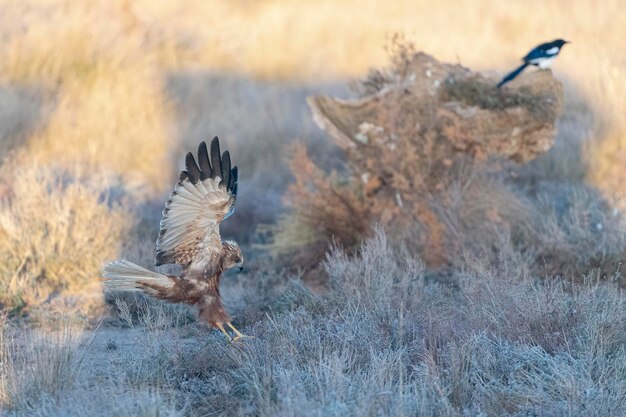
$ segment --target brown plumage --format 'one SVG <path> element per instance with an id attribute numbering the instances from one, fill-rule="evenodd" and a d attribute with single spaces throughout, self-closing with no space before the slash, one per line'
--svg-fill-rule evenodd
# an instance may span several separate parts
<path id="1" fill-rule="evenodd" d="M 234 340 L 246 337 L 235 328 L 223 306 L 219 291 L 220 278 L 223 272 L 236 266 L 242 269 L 243 257 L 238 245 L 231 241 L 222 241 L 219 232 L 219 224 L 233 213 L 236 199 L 238 172 L 237 167 L 231 167 L 230 152 L 220 153 L 219 141 L 217 137 L 212 140 L 209 153 L 205 141 L 198 147 L 198 164 L 190 152 L 185 158 L 186 170 L 180 173 L 179 180 L 165 206 L 160 224 L 160 231 L 156 244 L 155 266 L 173 263 L 184 267 L 181 276 L 166 275 L 151 271 L 125 260 L 112 262 L 104 267 L 103 276 L 108 279 L 105 284 L 108 290 L 127 291 L 141 291 L 158 299 L 174 303 L 182 303 L 199 306 L 199 318 L 222 331 L 231 341 L 231 337 L 224 328 L 225 323 L 235 334 Z"/>

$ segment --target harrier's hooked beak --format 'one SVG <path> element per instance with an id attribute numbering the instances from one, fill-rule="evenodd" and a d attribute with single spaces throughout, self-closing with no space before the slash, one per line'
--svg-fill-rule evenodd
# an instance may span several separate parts
<path id="1" fill-rule="evenodd" d="M 244 268 L 243 263 L 244 262 L 240 262 L 235 265 L 238 267 L 239 272 L 243 271 Z"/>

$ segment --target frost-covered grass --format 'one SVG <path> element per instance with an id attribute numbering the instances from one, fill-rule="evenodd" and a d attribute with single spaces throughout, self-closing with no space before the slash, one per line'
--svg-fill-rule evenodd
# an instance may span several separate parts
<path id="1" fill-rule="evenodd" d="M 100 330 L 77 343 L 68 326 L 60 331 L 62 343 L 42 343 L 5 328 L 3 343 L 4 404 L 10 412 L 44 416 L 83 415 L 249 415 L 276 416 L 417 415 L 424 416 L 621 415 L 626 413 L 626 308 L 622 292 L 613 282 L 589 280 L 576 286 L 559 279 L 541 280 L 522 276 L 504 260 L 498 267 L 488 267 L 480 259 L 467 259 L 467 269 L 456 274 L 454 286 L 428 281 L 419 262 L 402 251 L 392 249 L 383 233 L 379 231 L 364 245 L 359 258 L 349 258 L 337 249 L 324 262 L 332 290 L 315 296 L 296 283 L 288 284 L 286 292 L 275 297 L 267 313 L 245 323 L 245 331 L 258 337 L 239 345 L 229 345 L 220 334 L 179 320 L 180 316 L 155 303 L 141 310 L 136 325 L 122 302 L 122 316 L 132 328 Z"/>

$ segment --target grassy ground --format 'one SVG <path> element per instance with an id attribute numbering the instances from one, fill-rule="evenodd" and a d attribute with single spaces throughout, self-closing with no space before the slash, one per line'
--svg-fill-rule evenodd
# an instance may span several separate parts
<path id="1" fill-rule="evenodd" d="M 99 1 L 91 2 L 3 0 L 0 5 L 0 299 L 3 313 L 0 347 L 0 406 L 7 415 L 462 415 L 625 415 L 624 310 L 617 260 L 625 247 L 623 221 L 626 144 L 626 66 L 623 50 L 625 12 L 619 1 L 488 2 L 364 1 Z M 565 84 L 565 108 L 554 149 L 525 167 L 516 168 L 514 183 L 485 175 L 472 182 L 472 198 L 464 200 L 464 181 L 449 196 L 459 210 L 445 214 L 465 244 L 480 253 L 499 246 L 498 257 L 459 256 L 443 281 L 421 265 L 419 252 L 402 253 L 393 233 L 376 232 L 355 260 L 335 251 L 323 266 L 329 288 L 315 295 L 261 252 L 264 224 L 273 224 L 283 212 L 284 191 L 291 178 L 288 161 L 294 140 L 305 142 L 313 158 L 325 169 L 342 168 L 341 158 L 312 121 L 304 100 L 310 94 L 350 95 L 347 83 L 388 62 L 387 39 L 400 31 L 422 51 L 496 76 L 514 67 L 531 46 L 560 36 L 571 41 L 555 64 L 555 76 Z M 142 299 L 104 300 L 99 277 L 102 263 L 122 256 L 150 265 L 160 212 L 186 151 L 216 134 L 229 149 L 242 174 L 237 214 L 225 225 L 225 235 L 241 241 L 253 259 L 250 273 L 224 279 L 224 294 L 238 324 L 258 338 L 237 348 L 195 322 L 193 312 Z M 472 213 L 487 197 L 510 209 L 500 228 L 484 222 L 464 223 L 459 213 Z M 575 264 L 576 276 L 544 277 L 563 272 Z"/>
<path id="2" fill-rule="evenodd" d="M 626 412 L 624 372 L 625 305 L 620 291 L 613 285 L 590 279 L 576 287 L 560 279 L 540 281 L 518 275 L 505 261 L 497 268 L 488 267 L 479 259 L 468 259 L 456 290 L 427 280 L 419 261 L 392 249 L 381 232 L 364 246 L 361 259 L 350 259 L 338 251 L 330 255 L 325 265 L 333 291 L 317 296 L 293 282 L 286 293 L 266 304 L 267 314 L 244 320 L 246 331 L 258 337 L 239 346 L 229 346 L 218 332 L 209 333 L 188 321 L 184 312 L 165 311 L 161 305 L 146 305 L 138 310 L 136 324 L 126 303 L 117 304 L 129 328 L 102 327 L 77 339 L 68 323 L 55 331 L 22 331 L 28 334 L 4 340 L 4 394 L 12 409 L 31 415 L 155 415 L 275 415 L 288 416 L 403 415 L 448 416 L 483 415 L 621 415 Z M 243 293 L 257 298 L 260 289 L 249 279 Z"/>

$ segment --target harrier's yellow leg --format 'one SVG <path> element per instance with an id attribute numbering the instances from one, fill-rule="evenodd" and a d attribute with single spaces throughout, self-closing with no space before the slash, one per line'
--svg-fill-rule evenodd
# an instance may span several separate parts
<path id="1" fill-rule="evenodd" d="M 216 325 L 221 332 L 225 335 L 229 342 L 232 342 L 233 340 L 231 336 L 226 332 L 222 324 L 223 323 L 216 323 Z"/>
<path id="2" fill-rule="evenodd" d="M 234 339 L 233 338 L 233 342 L 237 341 L 242 338 L 254 338 L 254 336 L 250 336 L 243 334 L 236 329 L 230 322 L 225 323 L 231 328 L 236 335 Z"/>

